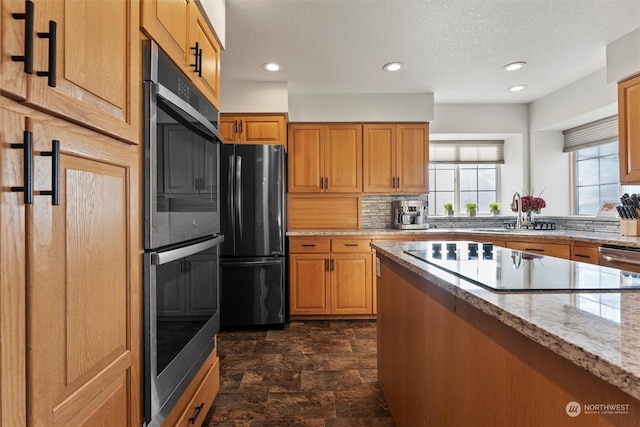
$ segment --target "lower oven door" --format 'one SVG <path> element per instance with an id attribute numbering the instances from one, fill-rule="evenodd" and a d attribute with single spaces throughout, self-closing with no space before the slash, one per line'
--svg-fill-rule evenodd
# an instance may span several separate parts
<path id="1" fill-rule="evenodd" d="M 152 251 L 145 254 L 145 417 L 148 426 L 160 426 L 214 347 L 214 335 L 218 332 L 220 324 L 219 301 L 219 246 L 223 240 L 223 236 L 212 236 L 204 239 L 193 241 L 161 251 Z"/>

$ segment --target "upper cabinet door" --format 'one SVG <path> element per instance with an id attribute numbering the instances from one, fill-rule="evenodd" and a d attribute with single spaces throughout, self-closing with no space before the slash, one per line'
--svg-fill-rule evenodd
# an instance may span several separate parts
<path id="1" fill-rule="evenodd" d="M 236 117 L 223 116 L 221 113 L 219 121 L 219 127 L 218 129 L 223 142 L 228 143 L 232 143 L 239 142 L 236 138 Z"/>
<path id="2" fill-rule="evenodd" d="M 288 168 L 288 192 L 306 192 L 311 193 L 323 191 L 324 185 L 323 178 L 324 180 L 324 125 L 317 124 L 296 124 L 290 126 L 288 139 L 289 143 Z"/>
<path id="3" fill-rule="evenodd" d="M 640 184 L 640 75 L 635 77 L 618 83 L 618 107 L 619 141 L 620 182 L 624 184 Z"/>
<path id="4" fill-rule="evenodd" d="M 191 9 L 189 0 L 142 0 L 142 13 L 141 20 L 143 29 L 149 37 L 156 41 L 165 53 L 177 64 L 182 68 L 189 63 L 190 58 L 189 43 L 190 32 L 189 25 Z"/>
<path id="5" fill-rule="evenodd" d="M 397 171 L 398 181 L 396 185 L 399 192 L 416 194 L 419 193 L 426 193 L 428 189 L 429 135 L 428 124 L 398 124 L 396 128 L 397 148 Z"/>
<path id="6" fill-rule="evenodd" d="M 284 115 L 269 115 L 267 116 L 243 116 L 238 118 L 241 120 L 240 130 L 242 133 L 242 141 L 249 144 L 281 144 L 286 146 L 285 141 L 285 120 Z"/>
<path id="7" fill-rule="evenodd" d="M 196 2 L 192 2 L 192 13 L 190 46 L 194 51 L 193 60 L 195 65 L 190 67 L 190 77 L 196 86 L 212 103 L 219 111 L 220 71 L 220 55 L 221 51 L 220 46 L 203 15 L 197 11 Z"/>
<path id="8" fill-rule="evenodd" d="M 362 192 L 362 125 L 358 124 L 330 124 L 326 125 L 324 171 L 325 182 L 324 183 L 324 190 L 328 192 Z"/>
<path id="9" fill-rule="evenodd" d="M 135 0 L 110 1 L 106 0 L 49 0 L 35 2 L 35 33 L 49 33 L 48 38 L 36 37 L 34 43 L 34 73 L 29 76 L 27 104 L 51 112 L 83 125 L 131 143 L 138 143 L 140 138 L 139 124 L 141 103 L 140 96 L 141 74 L 139 28 L 139 3 Z M 36 71 L 55 74 L 55 78 L 37 75 Z"/>
<path id="10" fill-rule="evenodd" d="M 365 124 L 363 127 L 363 161 L 364 165 L 363 170 L 363 191 L 366 193 L 388 193 L 395 192 L 396 174 L 396 155 L 395 142 L 396 128 L 394 124 Z"/>
<path id="11" fill-rule="evenodd" d="M 33 71 L 33 66 L 29 64 L 29 59 L 25 60 L 27 56 L 33 56 L 25 42 L 25 37 L 35 37 L 34 31 L 29 36 L 25 29 L 32 25 L 34 9 L 33 4 L 29 5 L 23 0 L 1 0 L 0 5 L 0 76 L 0 90 L 3 94 L 19 100 L 25 100 L 27 92 L 27 70 Z M 14 18 L 14 14 L 25 15 L 21 17 Z M 17 61 L 11 58 L 19 57 Z"/>

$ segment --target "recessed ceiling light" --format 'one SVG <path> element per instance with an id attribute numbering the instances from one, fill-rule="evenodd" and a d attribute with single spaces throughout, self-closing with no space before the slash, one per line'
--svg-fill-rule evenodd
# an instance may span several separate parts
<path id="1" fill-rule="evenodd" d="M 509 71 L 515 71 L 520 69 L 526 65 L 527 65 L 526 62 L 525 62 L 519 61 L 521 62 L 516 62 L 508 64 L 503 67 L 504 70 Z"/>
<path id="2" fill-rule="evenodd" d="M 508 90 L 512 92 L 516 92 L 524 90 L 526 87 L 527 89 L 527 85 L 523 84 L 518 84 L 520 85 L 516 85 L 509 88 Z"/>
<path id="3" fill-rule="evenodd" d="M 390 62 L 392 63 L 388 63 L 383 66 L 383 69 L 387 71 L 396 71 L 400 70 L 403 66 L 403 63 L 399 62 Z"/>
<path id="4" fill-rule="evenodd" d="M 272 63 L 265 63 L 262 65 L 263 69 L 267 70 L 268 71 L 277 71 L 281 68 L 280 67 L 278 64 L 274 63 L 270 62 Z"/>

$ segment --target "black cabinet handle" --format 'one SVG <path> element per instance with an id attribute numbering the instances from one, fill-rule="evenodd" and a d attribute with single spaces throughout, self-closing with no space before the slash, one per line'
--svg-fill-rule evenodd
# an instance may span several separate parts
<path id="1" fill-rule="evenodd" d="M 193 67 L 194 67 L 194 72 L 198 73 L 198 74 L 201 78 L 202 74 L 202 49 L 198 47 L 200 46 L 198 42 L 196 42 L 194 47 L 189 48 L 194 51 L 194 62 L 189 65 Z"/>
<path id="2" fill-rule="evenodd" d="M 202 410 L 204 406 L 204 402 L 199 405 L 199 406 L 195 408 L 195 412 L 193 417 L 189 418 L 188 420 L 191 424 L 195 424 L 196 420 L 199 416 L 199 415 Z"/>
<path id="3" fill-rule="evenodd" d="M 544 249 L 538 248 L 525 248 L 524 251 L 537 252 L 544 252 Z"/>
<path id="4" fill-rule="evenodd" d="M 39 195 L 47 195 L 52 197 L 52 206 L 59 206 L 59 179 L 60 157 L 60 142 L 57 140 L 52 140 L 52 151 L 44 151 L 39 154 L 43 157 L 52 157 L 52 167 L 51 171 L 52 175 L 52 189 L 50 190 L 40 191 Z"/>
<path id="5" fill-rule="evenodd" d="M 327 259 L 325 259 L 325 271 L 329 271 L 329 260 Z"/>
<path id="6" fill-rule="evenodd" d="M 395 188 L 396 188 L 396 177 L 394 177 L 396 176 L 392 177 L 392 187 Z"/>
<path id="7" fill-rule="evenodd" d="M 48 86 L 52 87 L 56 87 L 56 65 L 57 23 L 54 21 L 49 21 L 49 33 L 38 33 L 39 38 L 49 38 L 48 61 L 48 71 L 37 71 L 37 76 L 48 77 Z"/>
<path id="8" fill-rule="evenodd" d="M 12 61 L 17 62 L 24 62 L 24 72 L 30 74 L 33 72 L 33 46 L 34 38 L 33 40 L 34 14 L 34 3 L 29 0 L 25 1 L 25 13 L 13 13 L 12 17 L 17 20 L 25 19 L 24 49 L 24 56 L 11 56 Z"/>
<path id="9" fill-rule="evenodd" d="M 400 183 L 400 177 L 397 177 L 397 187 L 399 190 L 401 186 Z"/>
<path id="10" fill-rule="evenodd" d="M 358 247 L 359 245 L 360 244 L 350 243 L 345 243 L 344 245 L 347 247 Z"/>
<path id="11" fill-rule="evenodd" d="M 334 265 L 334 261 L 332 258 L 330 261 L 330 271 L 335 271 Z"/>
<path id="12" fill-rule="evenodd" d="M 317 245 L 315 244 L 302 244 L 303 247 L 314 247 Z"/>
<path id="13" fill-rule="evenodd" d="M 12 149 L 24 149 L 23 162 L 23 187 L 11 187 L 11 192 L 24 192 L 24 204 L 33 204 L 33 191 L 32 170 L 33 162 L 32 139 L 32 133 L 29 131 L 23 131 L 23 144 L 13 143 L 10 145 Z"/>

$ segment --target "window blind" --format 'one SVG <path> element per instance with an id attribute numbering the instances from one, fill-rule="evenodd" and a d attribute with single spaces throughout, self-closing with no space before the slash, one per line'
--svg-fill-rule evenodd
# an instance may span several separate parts
<path id="1" fill-rule="evenodd" d="M 433 141 L 429 141 L 429 163 L 482 164 L 504 164 L 504 140 L 461 140 Z"/>
<path id="2" fill-rule="evenodd" d="M 617 115 L 609 117 L 569 129 L 563 131 L 564 139 L 564 152 L 568 152 L 591 146 L 617 141 L 618 139 L 618 122 Z"/>

